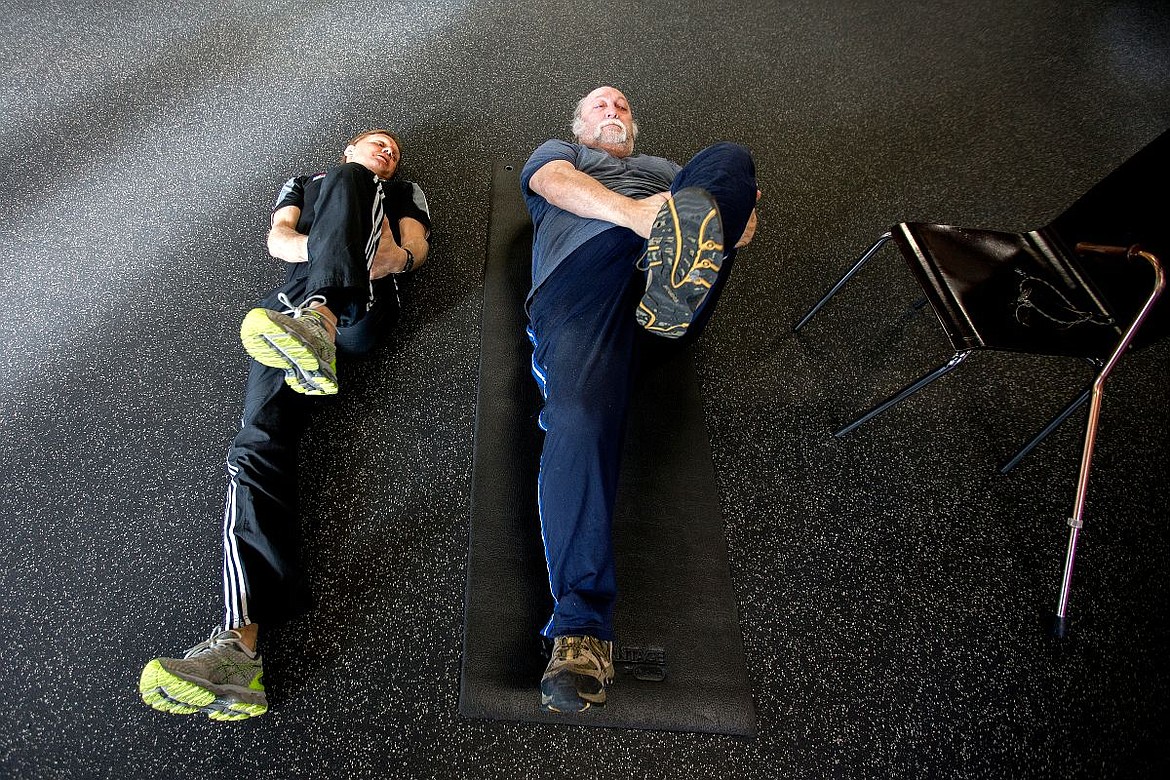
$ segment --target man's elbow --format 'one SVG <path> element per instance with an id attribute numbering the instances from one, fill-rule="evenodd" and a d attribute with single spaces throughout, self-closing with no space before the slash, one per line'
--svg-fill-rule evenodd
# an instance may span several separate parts
<path id="1" fill-rule="evenodd" d="M 576 170 L 571 164 L 562 160 L 555 160 L 545 164 L 532 174 L 527 187 L 535 193 L 551 202 L 566 182 L 568 171 Z"/>
<path id="2" fill-rule="evenodd" d="M 268 233 L 266 242 L 267 250 L 272 257 L 291 263 L 303 262 L 307 259 L 305 242 L 300 241 L 300 235 L 281 226 L 273 226 Z"/>

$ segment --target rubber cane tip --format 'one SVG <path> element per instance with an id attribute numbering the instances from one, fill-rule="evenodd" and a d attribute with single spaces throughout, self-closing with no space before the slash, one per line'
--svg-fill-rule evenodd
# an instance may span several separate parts
<path id="1" fill-rule="evenodd" d="M 1059 640 L 1063 640 L 1067 638 L 1070 620 L 1067 615 L 1063 616 L 1052 614 L 1049 629 L 1052 637 Z"/>

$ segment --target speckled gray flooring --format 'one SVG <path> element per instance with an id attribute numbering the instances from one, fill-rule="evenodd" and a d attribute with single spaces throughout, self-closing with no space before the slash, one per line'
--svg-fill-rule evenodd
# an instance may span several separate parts
<path id="1" fill-rule="evenodd" d="M 837 442 L 829 429 L 934 362 L 945 346 L 930 317 L 902 318 L 914 287 L 894 256 L 867 271 L 797 339 L 789 325 L 883 227 L 901 218 L 1010 229 L 1042 224 L 1109 169 L 1170 125 L 1170 10 L 1161 2 L 796 2 L 588 7 L 569 2 L 159 2 L 5 3 L 0 18 L 0 176 L 0 280 L 9 300 L 0 324 L 0 583 L 0 776 L 23 778 L 235 776 L 278 777 L 1164 777 L 1168 768 L 1167 464 L 1166 343 L 1130 357 L 1109 387 L 1073 599 L 1074 637 L 1060 646 L 1044 638 L 1040 616 L 1054 601 L 1079 446 L 1076 424 L 1060 432 L 1009 478 L 995 477 L 994 465 L 1085 376 L 1077 365 L 984 355 L 902 408 Z M 764 194 L 759 238 L 743 259 L 698 357 L 760 734 L 757 739 L 467 721 L 456 714 L 482 270 L 491 164 L 565 132 L 573 99 L 603 81 L 626 89 L 642 122 L 641 150 L 681 159 L 723 137 L 755 150 Z M 346 397 L 321 408 L 304 449 L 304 522 L 318 608 L 270 636 L 265 650 L 272 711 L 256 721 L 226 726 L 158 714 L 139 703 L 134 685 L 143 661 L 196 643 L 217 619 L 223 455 L 238 418 L 245 360 L 235 338 L 240 316 L 281 274 L 261 248 L 269 203 L 284 177 L 325 166 L 345 135 L 374 123 L 402 131 L 408 174 L 426 187 L 437 226 L 431 263 L 414 281 L 410 314 L 384 352 L 345 375 Z"/>

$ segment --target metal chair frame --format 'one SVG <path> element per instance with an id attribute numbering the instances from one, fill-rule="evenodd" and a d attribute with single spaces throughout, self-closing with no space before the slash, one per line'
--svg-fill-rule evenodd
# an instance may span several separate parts
<path id="1" fill-rule="evenodd" d="M 841 438 L 863 424 L 871 420 L 958 367 L 975 349 L 958 350 L 946 363 L 928 372 L 901 390 L 877 404 L 833 433 L 834 437 Z M 999 467 L 999 473 L 1008 474 L 1037 446 L 1069 417 L 1088 401 L 1092 387 L 1091 380 L 1073 401 L 1050 420 L 1010 458 Z M 892 231 L 886 231 L 876 241 L 812 308 L 794 325 L 793 332 L 798 332 L 840 291 L 842 287 L 866 266 L 892 237 Z M 1103 361 L 1092 359 L 1085 360 L 1098 371 L 1104 365 Z M 913 308 L 919 309 L 929 301 L 925 296 L 913 303 Z"/>
<path id="2" fill-rule="evenodd" d="M 1072 515 L 1068 521 L 1070 532 L 1053 628 L 1055 635 L 1062 638 L 1067 632 L 1069 595 L 1079 533 L 1083 525 L 1083 513 L 1105 382 L 1163 291 L 1165 284 L 1165 275 L 1159 258 L 1135 245 L 1128 248 L 1077 243 L 1076 252 L 1140 258 L 1150 264 L 1154 273 L 1154 282 L 1151 292 L 1106 360 L 1087 359 L 1097 370 L 1092 382 L 1051 420 L 999 469 L 1001 474 L 1007 474 L 1044 439 L 1087 402 L 1091 400 Z M 946 363 L 927 373 L 836 431 L 833 436 L 841 437 L 889 409 L 958 367 L 975 349 L 971 348 L 956 351 Z M 794 326 L 794 332 L 799 332 L 809 321 L 851 279 L 876 256 L 879 251 L 893 236 L 893 231 L 886 231 L 876 241 L 811 309 Z"/>

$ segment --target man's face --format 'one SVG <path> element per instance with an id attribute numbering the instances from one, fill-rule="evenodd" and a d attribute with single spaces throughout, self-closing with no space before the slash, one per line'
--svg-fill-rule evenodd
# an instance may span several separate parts
<path id="1" fill-rule="evenodd" d="M 582 103 L 580 112 L 581 128 L 578 139 L 588 145 L 632 145 L 633 117 L 627 100 L 623 93 L 612 87 L 604 86 L 588 94 Z"/>
<path id="2" fill-rule="evenodd" d="M 358 162 L 382 179 L 387 179 L 393 176 L 400 158 L 398 147 L 390 137 L 381 133 L 375 133 L 364 137 L 345 148 L 344 155 L 346 162 Z"/>

